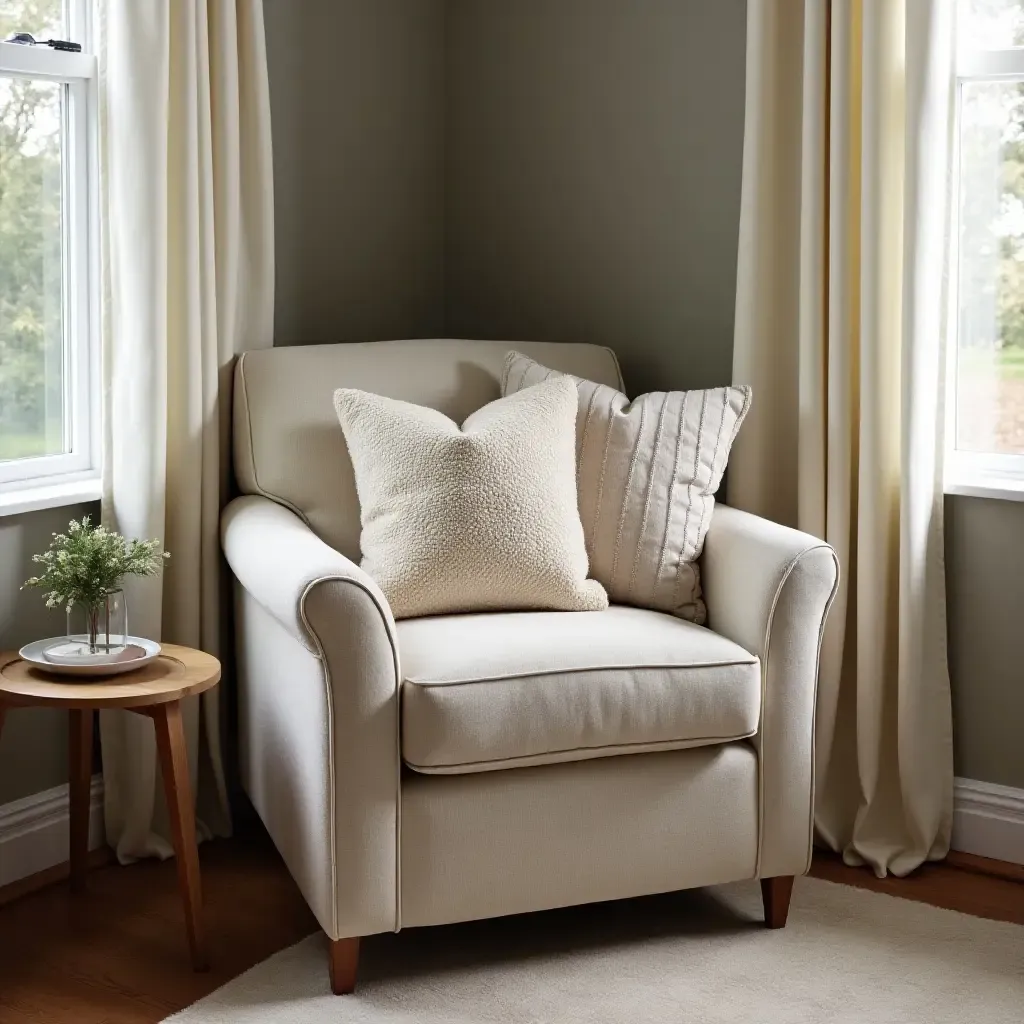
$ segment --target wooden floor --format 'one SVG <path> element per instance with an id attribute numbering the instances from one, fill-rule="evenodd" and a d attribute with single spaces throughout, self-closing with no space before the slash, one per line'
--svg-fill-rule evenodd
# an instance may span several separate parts
<path id="1" fill-rule="evenodd" d="M 315 922 L 264 832 L 249 829 L 244 836 L 201 847 L 205 909 L 213 966 L 208 974 L 196 974 L 190 969 L 173 863 L 144 862 L 125 869 L 112 864 L 91 871 L 86 894 L 72 898 L 63 882 L 24 895 L 0 891 L 0 898 L 18 895 L 0 907 L 0 1024 L 155 1024 L 272 954 L 315 930 Z M 927 866 L 909 879 L 877 879 L 867 870 L 847 867 L 837 858 L 825 855 L 816 859 L 812 874 L 818 877 L 880 891 L 984 917 L 1024 924 L 1024 870 L 1018 879 L 993 877 L 945 864 Z"/>
<path id="2" fill-rule="evenodd" d="M 154 1024 L 216 989 L 251 966 L 304 937 L 318 926 L 265 834 L 255 832 L 247 837 L 203 844 L 200 855 L 205 912 L 212 965 L 210 972 L 198 975 L 191 970 L 174 862 L 141 862 L 126 868 L 113 864 L 89 872 L 86 893 L 72 897 L 66 883 L 58 883 L 0 906 L 0 1024 Z"/>
<path id="3" fill-rule="evenodd" d="M 816 877 L 909 899 L 979 917 L 1024 925 L 1024 868 L 957 853 L 951 854 L 949 861 L 924 866 L 905 879 L 890 876 L 879 880 L 868 869 L 847 867 L 838 856 L 818 851 L 810 874 Z"/>

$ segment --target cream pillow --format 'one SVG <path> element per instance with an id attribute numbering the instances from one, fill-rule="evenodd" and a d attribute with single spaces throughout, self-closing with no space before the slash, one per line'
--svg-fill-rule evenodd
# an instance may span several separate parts
<path id="1" fill-rule="evenodd" d="M 588 561 L 577 505 L 575 463 L 576 388 L 567 377 L 493 402 L 470 415 L 461 427 L 436 410 L 353 389 L 338 389 L 333 398 L 354 468 L 361 513 L 362 567 L 380 584 L 396 618 L 498 609 L 597 610 L 608 607 L 607 595 L 599 583 L 587 579 Z"/>
<path id="2" fill-rule="evenodd" d="M 726 387 L 703 391 L 651 393 L 630 401 L 611 387 L 572 377 L 578 388 L 577 449 L 577 480 L 579 507 L 593 577 L 604 585 L 611 600 L 668 612 L 702 625 L 706 617 L 697 562 L 711 521 L 715 494 L 725 469 L 729 452 L 752 398 L 750 387 Z M 565 377 L 514 351 L 507 355 L 501 394 L 527 393 L 536 385 Z"/>

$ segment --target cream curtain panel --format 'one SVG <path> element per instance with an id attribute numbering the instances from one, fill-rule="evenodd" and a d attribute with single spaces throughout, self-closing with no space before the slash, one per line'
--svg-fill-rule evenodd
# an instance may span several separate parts
<path id="1" fill-rule="evenodd" d="M 229 482 L 230 374 L 237 352 L 272 344 L 274 277 L 273 201 L 269 97 L 261 0 L 96 0 L 100 71 L 105 427 L 103 520 L 127 535 L 160 539 L 172 555 L 163 580 L 147 581 L 129 590 L 129 625 L 134 633 L 220 653 L 225 599 L 217 525 Z M 148 718 L 108 711 L 101 718 L 107 837 L 122 860 L 143 856 L 169 856 L 152 725 Z M 190 767 L 196 784 L 200 835 L 225 834 L 230 828 L 221 752 L 218 690 L 185 708 Z"/>
<path id="2" fill-rule="evenodd" d="M 948 852 L 952 812 L 951 708 L 946 657 L 941 475 L 945 268 L 953 78 L 953 0 L 749 0 L 746 115 L 733 379 L 754 385 L 753 407 L 731 458 L 729 502 L 827 539 L 839 553 L 844 578 L 830 617 L 821 655 L 816 751 L 818 840 L 843 853 L 847 862 L 901 875 Z"/>

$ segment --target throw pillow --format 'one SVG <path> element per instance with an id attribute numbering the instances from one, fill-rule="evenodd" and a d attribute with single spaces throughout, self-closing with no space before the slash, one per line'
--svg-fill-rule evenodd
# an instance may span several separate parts
<path id="1" fill-rule="evenodd" d="M 649 393 L 631 402 L 614 388 L 573 377 L 578 390 L 577 443 L 577 483 L 579 506 L 593 578 L 602 583 L 612 601 L 666 611 L 699 624 L 705 621 L 698 562 L 714 508 L 714 495 L 720 483 L 732 444 L 752 400 L 750 387 L 738 386 L 701 391 Z M 507 355 L 501 394 L 510 395 L 563 376 L 514 351 Z"/>
<path id="2" fill-rule="evenodd" d="M 461 428 L 439 411 L 353 389 L 337 389 L 333 399 L 352 459 L 361 511 L 362 566 L 380 584 L 396 618 L 499 609 L 598 610 L 607 607 L 607 595 L 599 583 L 587 579 L 588 561 L 577 505 L 575 469 L 576 389 L 570 380 L 562 378 L 491 403 L 470 415 Z"/>

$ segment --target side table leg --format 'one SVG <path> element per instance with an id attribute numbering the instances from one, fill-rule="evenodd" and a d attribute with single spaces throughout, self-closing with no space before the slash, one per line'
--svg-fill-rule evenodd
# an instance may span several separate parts
<path id="1" fill-rule="evenodd" d="M 194 969 L 201 972 L 208 969 L 205 934 L 202 916 L 202 899 L 192 794 L 188 771 L 186 743 L 183 728 L 180 702 L 174 701 L 147 709 L 154 722 L 166 799 L 173 836 L 180 890 L 184 906 L 186 926 Z"/>
<path id="2" fill-rule="evenodd" d="M 69 714 L 69 793 L 70 815 L 70 870 L 71 888 L 74 893 L 84 891 L 88 862 L 88 849 L 92 763 L 93 713 L 92 709 L 70 709 Z"/>

